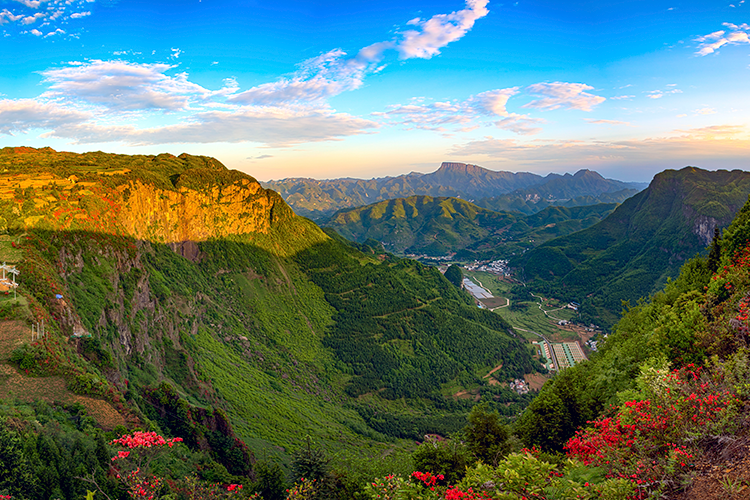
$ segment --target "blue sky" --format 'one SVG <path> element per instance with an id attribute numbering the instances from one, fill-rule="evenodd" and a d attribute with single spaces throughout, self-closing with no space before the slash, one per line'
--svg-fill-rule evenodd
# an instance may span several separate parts
<path id="1" fill-rule="evenodd" d="M 264 2 L 251 0 L 0 0 L 0 147 L 22 145 L 80 152 L 95 150 L 128 154 L 187 153 L 210 155 L 261 180 L 291 177 L 368 177 L 435 170 L 442 161 L 468 161 L 494 170 L 560 172 L 589 168 L 614 179 L 648 181 L 658 171 L 692 165 L 710 169 L 750 169 L 750 25 L 750 0 L 662 1 L 489 1 L 485 0 Z"/>

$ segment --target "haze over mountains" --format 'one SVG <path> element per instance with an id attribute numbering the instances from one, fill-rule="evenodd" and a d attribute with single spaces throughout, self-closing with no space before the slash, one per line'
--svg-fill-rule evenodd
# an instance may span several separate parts
<path id="1" fill-rule="evenodd" d="M 628 183 L 604 178 L 596 172 L 582 170 L 573 175 L 550 174 L 544 177 L 533 173 L 496 172 L 472 164 L 444 162 L 437 171 L 425 174 L 415 172 L 395 177 L 374 178 L 369 180 L 348 178 L 323 180 L 304 178 L 293 178 L 274 181 L 262 182 L 263 186 L 277 191 L 298 214 L 314 218 L 324 218 L 337 210 L 365 205 L 389 199 L 423 195 L 435 197 L 456 197 L 475 202 L 479 206 L 496 210 L 514 210 L 532 214 L 554 204 L 571 206 L 588 204 L 620 202 L 646 187 L 646 183 Z"/>

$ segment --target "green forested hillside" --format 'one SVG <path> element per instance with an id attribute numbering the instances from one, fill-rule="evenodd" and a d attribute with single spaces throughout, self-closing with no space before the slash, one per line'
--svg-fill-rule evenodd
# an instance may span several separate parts
<path id="1" fill-rule="evenodd" d="M 715 228 L 726 227 L 750 194 L 750 174 L 740 170 L 711 172 L 691 167 L 678 171 L 668 170 L 657 175 L 648 189 L 627 200 L 605 219 L 583 231 L 552 240 L 514 260 L 512 264 L 524 270 L 527 279 L 564 298 L 580 302 L 586 314 L 599 316 L 608 324 L 613 324 L 622 308 L 621 301 L 629 301 L 633 304 L 639 299 L 657 291 L 669 277 L 674 277 L 685 261 L 704 249 L 713 237 Z"/>
<path id="2" fill-rule="evenodd" d="M 363 242 L 370 238 L 381 242 L 386 249 L 397 253 L 422 254 L 437 256 L 458 252 L 461 258 L 479 258 L 508 257 L 515 253 L 520 253 L 554 237 L 581 230 L 597 222 L 614 210 L 615 204 L 568 208 L 550 207 L 530 216 L 506 212 L 494 212 L 457 198 L 433 198 L 426 195 L 388 200 L 362 207 L 339 211 L 325 224 L 352 241 Z"/>

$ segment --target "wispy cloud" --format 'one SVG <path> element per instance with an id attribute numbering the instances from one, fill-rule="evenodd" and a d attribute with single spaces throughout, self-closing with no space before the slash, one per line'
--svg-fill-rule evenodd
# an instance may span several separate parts
<path id="1" fill-rule="evenodd" d="M 426 20 L 414 19 L 406 23 L 414 28 L 400 32 L 391 40 L 377 42 L 362 48 L 352 57 L 341 49 L 334 49 L 303 62 L 295 73 L 278 81 L 260 85 L 233 96 L 229 101 L 246 104 L 269 105 L 283 103 L 310 103 L 323 101 L 328 98 L 361 87 L 366 76 L 382 70 L 387 50 L 396 51 L 401 60 L 416 58 L 428 59 L 439 54 L 441 49 L 464 36 L 473 26 L 476 20 L 487 15 L 487 0 L 467 0 L 465 9 L 447 14 L 438 14 Z"/>
<path id="2" fill-rule="evenodd" d="M 401 59 L 419 58 L 428 59 L 439 54 L 441 49 L 450 43 L 463 37 L 473 26 L 476 20 L 485 16 L 489 13 L 487 8 L 488 0 L 467 0 L 465 9 L 449 14 L 438 14 L 425 21 L 418 18 L 411 20 L 408 24 L 416 27 L 401 33 L 402 39 L 397 42 L 395 47 L 398 51 Z"/>
<path id="3" fill-rule="evenodd" d="M 659 90 L 645 91 L 648 98 L 653 99 L 659 99 L 669 94 L 679 94 L 683 93 L 683 90 L 673 88 L 669 90 Z"/>
<path id="4" fill-rule="evenodd" d="M 586 122 L 594 124 L 607 125 L 623 125 L 630 126 L 632 125 L 628 122 L 616 120 L 598 119 L 585 119 Z"/>
<path id="5" fill-rule="evenodd" d="M 72 109 L 53 102 L 47 103 L 31 99 L 20 99 L 16 100 L 4 99 L 0 101 L 0 133 L 12 135 L 18 133 L 26 133 L 33 129 L 53 129 L 74 124 L 83 123 L 92 116 L 88 113 Z"/>
<path id="6" fill-rule="evenodd" d="M 739 125 L 724 124 L 703 128 L 676 130 L 664 136 L 609 141 L 599 140 L 540 140 L 498 139 L 490 136 L 455 146 L 448 154 L 462 157 L 483 156 L 491 159 L 501 165 L 506 162 L 516 165 L 535 166 L 542 168 L 554 163 L 556 169 L 572 166 L 590 165 L 599 169 L 609 166 L 627 166 L 631 169 L 640 169 L 644 172 L 652 172 L 654 158 L 659 158 L 660 165 L 676 168 L 688 165 L 699 165 L 703 161 L 709 161 L 713 166 L 720 162 L 729 166 L 743 160 L 750 145 L 750 136 L 746 127 Z"/>
<path id="7" fill-rule="evenodd" d="M 173 125 L 141 129 L 131 125 L 118 126 L 98 124 L 91 122 L 64 124 L 45 134 L 45 136 L 71 139 L 78 144 L 109 142 L 117 142 L 133 145 L 145 145 L 191 143 L 257 143 L 273 147 L 285 147 L 296 144 L 335 140 L 348 136 L 364 133 L 369 129 L 377 128 L 377 123 L 348 115 L 327 110 L 288 107 L 284 109 L 278 108 L 245 108 L 235 111 L 208 111 L 192 115 L 189 121 Z"/>
<path id="8" fill-rule="evenodd" d="M 728 44 L 733 45 L 750 43 L 750 39 L 748 33 L 750 30 L 750 25 L 744 23 L 740 25 L 736 25 L 732 23 L 723 23 L 724 26 L 730 30 L 728 32 L 724 30 L 716 31 L 707 35 L 698 37 L 694 40 L 700 43 L 696 52 L 697 55 L 704 56 L 715 52 L 721 47 Z"/>
<path id="9" fill-rule="evenodd" d="M 511 88 L 491 90 L 470 97 L 463 101 L 447 101 L 427 102 L 422 98 L 414 98 L 410 104 L 402 105 L 392 105 L 384 112 L 373 113 L 373 115 L 390 119 L 391 123 L 410 128 L 439 131 L 444 132 L 448 130 L 447 126 L 463 126 L 483 120 L 488 125 L 493 125 L 499 128 L 512 131 L 518 134 L 527 135 L 537 133 L 542 130 L 534 126 L 545 121 L 540 119 L 514 113 L 509 113 L 506 108 L 507 100 L 518 93 L 518 87 Z M 466 131 L 465 127 L 458 131 Z"/>
<path id="10" fill-rule="evenodd" d="M 66 67 L 48 70 L 43 73 L 46 82 L 51 84 L 48 95 L 58 98 L 105 106 L 109 111 L 156 110 L 177 111 L 186 109 L 192 97 L 206 97 L 213 93 L 199 85 L 189 82 L 187 73 L 179 73 L 174 76 L 169 76 L 165 73 L 176 66 L 165 64 L 139 64 L 122 61 L 105 61 L 95 60 L 84 63 L 73 63 Z"/>
<path id="11" fill-rule="evenodd" d="M 528 103 L 523 106 L 525 108 L 531 108 L 545 110 L 553 110 L 561 108 L 574 109 L 585 111 L 591 111 L 593 107 L 605 101 L 604 97 L 598 96 L 585 92 L 587 90 L 593 90 L 593 87 L 580 83 L 553 82 L 551 83 L 539 83 L 531 85 L 526 88 L 527 92 L 534 95 L 542 96 L 542 98 Z"/>

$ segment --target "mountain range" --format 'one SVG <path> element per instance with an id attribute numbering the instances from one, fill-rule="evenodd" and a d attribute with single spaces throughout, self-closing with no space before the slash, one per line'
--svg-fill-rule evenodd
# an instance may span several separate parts
<path id="1" fill-rule="evenodd" d="M 394 177 L 375 178 L 367 180 L 350 178 L 323 180 L 304 178 L 292 178 L 262 183 L 264 187 L 277 191 L 298 214 L 317 219 L 323 219 L 340 209 L 362 206 L 385 200 L 422 195 L 436 197 L 456 197 L 475 202 L 479 206 L 495 210 L 515 210 L 533 214 L 551 205 L 563 205 L 570 206 L 601 203 L 618 203 L 647 186 L 642 183 L 628 183 L 604 178 L 594 171 L 582 170 L 573 175 L 550 174 L 544 177 L 531 173 L 516 173 L 490 170 L 471 164 L 444 162 L 437 171 L 428 174 L 412 173 Z"/>
<path id="2" fill-rule="evenodd" d="M 143 429 L 182 439 L 177 448 L 143 464 L 159 494 L 226 497 L 245 485 L 268 500 L 284 498 L 285 468 L 290 471 L 289 499 L 316 490 L 333 499 L 423 496 L 572 498 L 576 496 L 703 498 L 700 488 L 675 496 L 702 469 L 718 491 L 746 480 L 727 477 L 746 456 L 750 436 L 747 339 L 750 201 L 719 238 L 713 230 L 726 227 L 749 196 L 750 174 L 740 171 L 709 172 L 692 167 L 658 174 L 649 186 L 588 229 L 556 238 L 515 257 L 513 264 L 526 271 L 528 289 L 581 301 L 582 318 L 598 311 L 614 315 L 612 305 L 634 291 L 655 289 L 681 264 L 681 273 L 661 291 L 630 309 L 589 361 L 561 371 L 536 394 L 519 394 L 501 384 L 542 370 L 530 348 L 499 315 L 476 307 L 470 297 L 433 268 L 392 255 L 371 239 L 356 244 L 295 214 L 278 194 L 211 158 L 201 156 L 77 154 L 30 148 L 0 149 L 0 255 L 4 271 L 17 270 L 17 299 L 4 277 L 0 307 L 0 494 L 28 500 L 84 498 L 91 485 L 110 498 L 126 498 L 119 465 L 142 450 L 114 451 L 114 437 Z M 343 212 L 356 229 L 399 228 L 419 238 L 433 230 L 452 231 L 466 250 L 514 231 L 526 235 L 603 216 L 613 207 L 550 207 L 531 216 L 492 212 L 457 198 L 416 196 Z M 710 244 L 708 255 L 689 258 Z M 452 485 L 434 482 L 443 473 Z M 620 418 L 634 424 L 611 427 Z"/>

